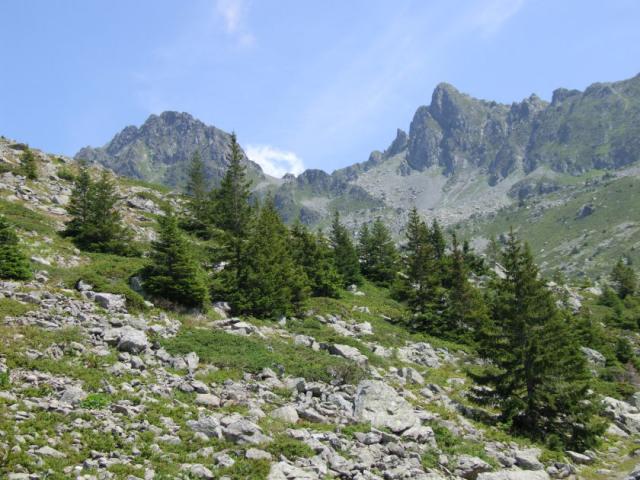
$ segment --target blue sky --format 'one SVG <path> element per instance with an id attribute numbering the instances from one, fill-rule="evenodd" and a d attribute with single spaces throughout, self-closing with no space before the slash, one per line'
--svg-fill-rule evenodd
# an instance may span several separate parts
<path id="1" fill-rule="evenodd" d="M 48 151 L 72 155 L 83 145 L 101 146 L 126 125 L 140 125 L 149 114 L 169 110 L 186 111 L 209 124 L 237 132 L 242 146 L 271 173 L 308 168 L 331 170 L 367 159 L 371 150 L 387 148 L 398 128 L 407 129 L 417 106 L 429 103 L 433 88 L 443 80 L 475 96 L 509 103 L 534 93 L 549 99 L 555 87 L 582 88 L 593 82 L 624 79 L 640 73 L 640 2 L 636 0 L 319 0 L 1 0 L 0 9 L 0 133 Z"/>

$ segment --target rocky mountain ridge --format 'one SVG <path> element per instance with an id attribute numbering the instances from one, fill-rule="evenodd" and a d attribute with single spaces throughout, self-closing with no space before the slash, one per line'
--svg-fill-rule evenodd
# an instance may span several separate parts
<path id="1" fill-rule="evenodd" d="M 309 169 L 296 178 L 288 174 L 282 181 L 265 176 L 256 164 L 248 163 L 257 191 L 273 191 L 280 213 L 290 222 L 298 218 L 311 225 L 325 226 L 332 210 L 340 210 L 345 221 L 354 227 L 382 215 L 398 232 L 408 210 L 415 206 L 424 214 L 450 225 L 495 212 L 520 200 L 523 195 L 542 194 L 562 188 L 567 179 L 599 170 L 614 171 L 638 162 L 640 157 L 640 80 L 639 76 L 618 82 L 593 84 L 584 91 L 557 89 L 548 103 L 535 95 L 509 105 L 474 98 L 443 82 L 435 88 L 429 105 L 418 107 L 407 132 L 398 129 L 395 139 L 384 152 L 374 151 L 366 161 L 329 173 Z M 98 162 L 121 174 L 174 186 L 183 184 L 187 163 L 198 148 L 202 150 L 213 181 L 219 179 L 224 167 L 224 156 L 227 134 L 213 127 L 208 127 L 186 114 L 166 112 L 158 116 L 152 115 L 141 128 L 127 127 L 102 149 L 82 149 L 76 156 Z"/>
<path id="2" fill-rule="evenodd" d="M 194 154 L 198 153 L 205 164 L 205 172 L 212 183 L 216 183 L 221 179 L 228 164 L 228 146 L 231 135 L 213 126 L 208 126 L 186 113 L 167 111 L 157 115 L 152 115 L 139 127 L 129 125 L 104 146 L 99 148 L 85 147 L 75 155 L 75 159 L 81 159 L 100 164 L 121 175 L 179 188 L 183 188 L 186 181 L 186 173 Z M 264 179 L 264 175 L 260 166 L 249 160 L 243 152 L 243 161 L 253 179 L 257 181 Z"/>

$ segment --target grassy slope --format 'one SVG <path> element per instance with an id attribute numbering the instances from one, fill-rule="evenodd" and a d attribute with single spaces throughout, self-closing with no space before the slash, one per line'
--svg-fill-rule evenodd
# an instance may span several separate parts
<path id="1" fill-rule="evenodd" d="M 493 217 L 472 221 L 461 227 L 467 238 L 499 236 L 513 227 L 520 237 L 529 242 L 538 261 L 544 271 L 549 272 L 560 269 L 572 277 L 588 276 L 595 278 L 609 272 L 613 263 L 622 256 L 628 256 L 636 265 L 640 260 L 640 177 L 625 177 L 607 181 L 601 180 L 589 185 L 582 185 L 573 190 L 567 190 L 545 197 L 545 201 L 554 203 L 552 207 L 547 207 L 541 202 L 505 208 Z M 578 214 L 582 207 L 588 204 L 595 206 L 595 213 L 579 219 Z"/>

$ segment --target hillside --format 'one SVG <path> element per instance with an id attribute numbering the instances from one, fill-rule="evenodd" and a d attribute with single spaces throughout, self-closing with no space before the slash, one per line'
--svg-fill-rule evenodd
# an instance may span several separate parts
<path id="1" fill-rule="evenodd" d="M 535 95 L 510 105 L 473 98 L 444 83 L 436 86 L 429 105 L 417 108 L 407 133 L 399 128 L 394 140 L 384 152 L 373 151 L 369 159 L 329 174 L 319 170 L 309 170 L 296 177 L 288 175 L 282 180 L 265 176 L 258 166 L 247 160 L 255 190 L 262 192 L 273 191 L 280 214 L 290 223 L 299 217 L 306 224 L 325 228 L 332 211 L 338 210 L 353 229 L 380 216 L 398 233 L 410 208 L 415 206 L 425 215 L 438 218 L 446 226 L 484 217 L 489 219 L 501 209 L 515 206 L 522 195 L 542 197 L 553 191 L 558 198 L 567 187 L 593 174 L 622 171 L 640 160 L 640 75 L 624 81 L 593 84 L 584 91 L 557 89 L 548 103 Z M 224 170 L 228 134 L 184 114 L 166 112 L 158 116 L 153 115 L 140 127 L 128 127 L 102 148 L 84 148 L 76 156 L 106 165 L 118 174 L 172 186 L 183 185 L 188 163 L 197 149 L 206 161 L 209 176 L 215 182 Z"/>
<path id="2" fill-rule="evenodd" d="M 162 309 L 142 298 L 131 279 L 148 260 L 79 251 L 69 239 L 60 236 L 75 166 L 71 159 L 34 151 L 39 164 L 39 179 L 30 181 L 17 173 L 18 158 L 27 146 L 4 139 L 0 141 L 0 210 L 15 225 L 37 273 L 32 281 L 0 281 L 0 476 L 15 480 L 35 478 L 192 479 L 391 479 L 546 480 L 550 478 L 621 479 L 634 468 L 640 423 L 637 401 L 627 389 L 639 387 L 632 381 L 623 388 L 607 379 L 616 355 L 588 350 L 597 390 L 604 396 L 611 425 L 599 449 L 582 454 L 552 450 L 540 443 L 509 435 L 503 426 L 492 421 L 496 412 L 480 409 L 472 399 L 473 384 L 468 371 L 480 362 L 472 348 L 407 329 L 407 308 L 389 297 L 389 291 L 366 282 L 361 288 L 341 292 L 340 298 L 309 298 L 304 315 L 274 321 L 256 318 L 230 318 L 226 304 L 218 302 L 206 313 Z M 155 222 L 165 201 L 179 207 L 183 198 L 163 187 L 119 177 L 117 183 L 123 215 L 143 244 L 155 237 Z M 592 289 L 567 287 L 572 305 L 583 304 L 603 321 L 614 310 L 597 303 Z M 612 180 L 603 187 L 617 192 L 628 179 Z M 628 332 L 637 348 L 638 334 Z"/>

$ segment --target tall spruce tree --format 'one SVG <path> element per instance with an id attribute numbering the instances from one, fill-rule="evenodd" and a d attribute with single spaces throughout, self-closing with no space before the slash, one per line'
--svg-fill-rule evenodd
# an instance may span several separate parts
<path id="1" fill-rule="evenodd" d="M 474 341 L 488 320 L 488 313 L 480 293 L 469 282 L 469 268 L 464 250 L 461 250 L 456 236 L 453 235 L 450 269 L 448 272 L 449 282 L 446 298 L 446 307 L 444 313 L 441 317 L 443 321 L 438 325 L 439 329 L 438 334 L 450 339 L 467 343 Z"/>
<path id="2" fill-rule="evenodd" d="M 211 206 L 206 176 L 205 164 L 202 160 L 200 153 L 196 152 L 193 157 L 189 166 L 186 191 L 188 197 L 186 206 L 187 206 L 188 217 L 184 223 L 186 228 L 195 232 L 201 236 L 206 236 L 209 223 L 211 219 Z"/>
<path id="3" fill-rule="evenodd" d="M 442 313 L 444 306 L 444 291 L 441 284 L 441 278 L 440 265 L 432 241 L 432 235 L 430 229 L 421 218 L 415 206 L 410 212 L 405 230 L 406 241 L 402 249 L 402 255 L 403 271 L 392 287 L 392 294 L 399 300 L 405 300 L 414 313 L 415 327 L 428 332 L 436 330 L 435 324 Z"/>
<path id="4" fill-rule="evenodd" d="M 0 215 L 0 278 L 5 279 L 26 280 L 32 277 L 32 271 L 29 261 L 20 247 L 18 237 L 13 227 L 3 215 Z"/>
<path id="5" fill-rule="evenodd" d="M 475 380 L 492 388 L 483 394 L 486 400 L 492 400 L 500 410 L 503 421 L 511 425 L 513 430 L 536 439 L 545 439 L 555 447 L 561 446 L 582 449 L 592 446 L 604 427 L 595 417 L 598 406 L 589 388 L 590 375 L 586 367 L 585 358 L 581 353 L 570 321 L 557 309 L 553 296 L 538 275 L 538 271 L 528 247 L 523 245 L 511 234 L 501 258 L 507 277 L 495 281 L 492 291 L 492 320 L 488 322 L 480 338 L 480 352 L 491 362 L 483 373 L 474 375 Z"/>
<path id="6" fill-rule="evenodd" d="M 288 231 L 276 210 L 272 199 L 268 196 L 252 226 L 244 260 L 246 265 L 239 280 L 239 287 L 232 295 L 232 305 L 235 311 L 239 313 L 271 318 L 296 313 L 308 294 L 308 281 L 302 267 L 294 263 L 289 244 Z"/>
<path id="7" fill-rule="evenodd" d="M 34 154 L 32 150 L 27 147 L 21 155 L 20 160 L 20 171 L 27 179 L 34 180 L 38 178 L 38 163 Z"/>
<path id="8" fill-rule="evenodd" d="M 438 260 L 442 260 L 445 256 L 446 248 L 446 242 L 441 226 L 435 217 L 432 221 L 431 227 L 429 231 L 429 240 L 433 248 L 435 258 Z"/>
<path id="9" fill-rule="evenodd" d="M 346 227 L 341 224 L 339 214 L 336 210 L 331 227 L 330 242 L 333 252 L 334 262 L 338 271 L 342 278 L 344 286 L 361 283 L 362 279 L 357 251 L 350 234 Z"/>
<path id="10" fill-rule="evenodd" d="M 209 296 L 206 275 L 193 255 L 189 242 L 183 232 L 180 231 L 177 218 L 172 210 L 167 209 L 164 216 L 160 217 L 158 221 L 158 239 L 152 243 L 152 249 L 150 255 L 151 264 L 142 271 L 143 285 L 145 291 L 157 297 L 163 298 L 184 306 L 202 308 L 208 300 Z"/>
<path id="11" fill-rule="evenodd" d="M 78 166 L 79 170 L 78 174 L 75 178 L 70 200 L 66 208 L 71 218 L 66 224 L 65 233 L 68 236 L 75 237 L 81 234 L 83 228 L 88 224 L 93 208 L 93 183 L 87 162 L 80 161 Z"/>
<path id="12" fill-rule="evenodd" d="M 341 278 L 336 269 L 333 259 L 331 250 L 324 236 L 319 231 L 316 235 L 309 231 L 307 227 L 298 221 L 292 227 L 290 232 L 291 240 L 291 250 L 295 264 L 302 267 L 308 279 L 312 295 L 324 297 L 338 297 L 341 283 Z"/>
<path id="13" fill-rule="evenodd" d="M 226 263 L 221 276 L 221 289 L 227 292 L 237 292 L 240 287 L 240 282 L 244 274 L 243 269 L 246 264 L 244 257 L 249 229 L 253 214 L 251 205 L 249 201 L 251 182 L 247 179 L 245 166 L 241 163 L 242 153 L 235 134 L 232 132 L 229 149 L 229 165 L 219 188 L 212 191 L 212 223 L 220 233 L 218 241 L 222 248 L 216 254 L 215 261 Z"/>
<path id="14" fill-rule="evenodd" d="M 389 230 L 381 219 L 377 217 L 370 230 L 365 223 L 360 230 L 358 248 L 360 258 L 361 270 L 365 277 L 380 285 L 389 285 L 394 281 L 398 268 L 398 254 Z"/>

